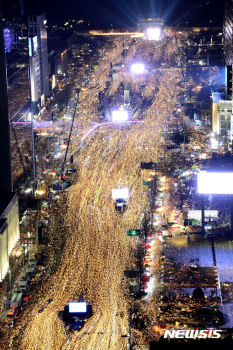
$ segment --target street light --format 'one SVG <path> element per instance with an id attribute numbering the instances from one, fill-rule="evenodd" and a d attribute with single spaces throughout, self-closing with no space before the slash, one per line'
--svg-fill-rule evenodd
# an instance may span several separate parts
<path id="1" fill-rule="evenodd" d="M 113 33 L 113 25 L 111 23 L 111 30 Z"/>
<path id="2" fill-rule="evenodd" d="M 212 20 L 210 20 L 210 28 L 212 24 Z"/>

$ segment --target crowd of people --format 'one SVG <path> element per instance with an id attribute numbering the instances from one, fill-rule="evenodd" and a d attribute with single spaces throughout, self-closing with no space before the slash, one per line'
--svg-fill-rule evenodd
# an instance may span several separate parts
<path id="1" fill-rule="evenodd" d="M 149 194 L 142 182 L 148 174 L 148 170 L 141 170 L 141 162 L 153 161 L 161 164 L 161 171 L 167 171 L 168 164 L 174 161 L 173 155 L 162 163 L 159 158 L 165 151 L 159 146 L 166 145 L 166 141 L 160 134 L 169 127 L 169 117 L 172 113 L 178 97 L 183 90 L 178 84 L 182 79 L 181 69 L 175 67 L 168 69 L 157 65 L 161 61 L 169 63 L 173 59 L 177 49 L 177 39 L 172 37 L 157 43 L 140 39 L 133 46 L 131 37 L 114 36 L 112 49 L 106 50 L 106 54 L 94 75 L 97 82 L 96 89 L 89 91 L 88 87 L 79 93 L 78 119 L 73 131 L 71 142 L 77 171 L 71 189 L 65 191 L 56 202 L 52 203 L 49 213 L 51 220 L 49 232 L 50 238 L 48 269 L 44 269 L 41 282 L 36 282 L 32 297 L 12 329 L 5 327 L 5 335 L 2 339 L 2 345 L 7 349 L 49 349 L 104 349 L 118 350 L 126 348 L 128 337 L 121 337 L 128 333 L 129 308 L 132 303 L 125 293 L 126 286 L 122 280 L 125 270 L 130 270 L 134 263 L 134 251 L 138 247 L 135 238 L 127 236 L 126 231 L 130 229 L 141 228 L 143 212 L 148 205 Z M 151 105 L 146 107 L 143 113 L 143 123 L 111 124 L 100 126 L 81 142 L 84 136 L 98 121 L 97 107 L 99 93 L 109 79 L 112 64 L 121 62 L 122 42 L 129 47 L 124 65 L 118 74 L 118 81 L 109 85 L 108 96 L 114 95 L 121 81 L 130 81 L 136 92 L 142 81 L 147 83 L 143 95 L 152 101 Z M 70 332 L 58 317 L 58 313 L 71 301 L 85 299 L 93 308 L 94 314 L 87 322 L 84 328 L 79 331 Z M 130 188 L 126 211 L 120 214 L 116 212 L 111 190 L 122 187 Z M 146 73 L 146 77 L 132 77 L 129 71 L 130 63 L 135 59 L 146 61 L 153 71 Z M 143 349 L 147 349 L 149 336 L 142 333 L 142 335 L 134 334 Z M 175 192 L 171 200 L 178 201 L 178 196 Z M 57 218 L 63 217 L 63 225 L 59 224 Z M 194 140 L 198 143 L 198 136 L 194 134 Z M 44 180 L 50 182 L 49 174 Z M 150 326 L 150 335 L 152 335 L 153 330 Z M 168 217 L 170 209 L 166 209 Z"/>

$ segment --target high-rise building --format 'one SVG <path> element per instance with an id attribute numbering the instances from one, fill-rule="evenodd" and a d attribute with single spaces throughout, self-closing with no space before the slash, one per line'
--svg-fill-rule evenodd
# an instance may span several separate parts
<path id="1" fill-rule="evenodd" d="M 9 265 L 9 256 L 15 244 L 20 239 L 19 228 L 18 194 L 12 191 L 12 179 L 11 162 L 10 139 L 9 121 L 8 112 L 7 75 L 6 77 L 6 61 L 5 54 L 3 25 L 1 7 L 1 1 L 0 4 L 0 166 L 1 172 L 0 195 L 0 282 L 2 282 L 8 271 Z"/>
<path id="2" fill-rule="evenodd" d="M 228 95 L 232 95 L 232 82 L 231 84 L 232 76 L 232 72 L 231 74 L 233 59 L 232 61 L 233 55 L 233 0 L 225 0 L 224 11 L 224 22 L 223 26 L 224 44 L 224 52 L 226 71 L 226 82 Z"/>
<path id="3" fill-rule="evenodd" d="M 0 3 L 0 161 L 1 177 L 0 190 L 5 190 L 11 192 L 12 190 L 12 179 L 11 162 L 10 139 L 9 121 L 8 112 L 8 100 L 7 87 L 6 68 L 6 64 L 4 43 L 4 39 L 2 22 L 1 7 Z"/>
<path id="4" fill-rule="evenodd" d="M 38 113 L 39 109 L 45 105 L 46 99 L 49 94 L 49 77 L 48 60 L 47 37 L 46 22 L 47 24 L 45 12 L 38 16 L 34 16 L 30 15 L 28 18 L 29 46 L 29 56 L 30 72 L 31 88 L 32 110 L 34 114 Z"/>
<path id="5" fill-rule="evenodd" d="M 5 20 L 9 22 L 17 22 L 21 20 L 22 20 L 23 17 L 25 17 L 27 5 L 26 2 L 26 0 L 2 0 L 2 13 L 4 20 Z"/>

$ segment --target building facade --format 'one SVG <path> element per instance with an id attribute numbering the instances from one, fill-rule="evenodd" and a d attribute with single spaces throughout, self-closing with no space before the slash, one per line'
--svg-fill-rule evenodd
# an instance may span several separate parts
<path id="1" fill-rule="evenodd" d="M 232 96 L 232 67 L 233 59 L 232 61 L 233 55 L 233 0 L 225 0 L 224 7 L 224 21 L 223 26 L 224 48 L 224 55 L 225 63 L 226 75 L 225 73 L 226 78 L 225 79 L 227 88 L 227 92 L 228 96 Z"/>
<path id="2" fill-rule="evenodd" d="M 10 192 L 0 191 L 1 204 L 0 207 L 0 282 L 3 280 L 8 271 L 9 267 L 9 257 L 16 243 L 20 239 L 19 224 L 19 217 L 18 196 L 16 192 Z"/>
<path id="3" fill-rule="evenodd" d="M 212 131 L 216 134 L 225 142 L 231 142 L 233 139 L 233 128 L 232 107 L 232 101 L 230 100 L 223 100 L 220 93 L 213 93 L 212 96 Z"/>
<path id="4" fill-rule="evenodd" d="M 49 94 L 49 76 L 48 59 L 47 38 L 46 19 L 45 12 L 39 16 L 28 16 L 28 28 L 29 40 L 30 74 L 31 86 L 32 108 L 34 114 L 38 113 L 40 107 L 43 107 Z"/>
<path id="5" fill-rule="evenodd" d="M 225 0 L 224 13 L 224 24 L 223 26 L 224 42 L 225 62 L 227 66 L 231 66 L 232 64 L 232 54 L 233 26 L 233 0 Z"/>

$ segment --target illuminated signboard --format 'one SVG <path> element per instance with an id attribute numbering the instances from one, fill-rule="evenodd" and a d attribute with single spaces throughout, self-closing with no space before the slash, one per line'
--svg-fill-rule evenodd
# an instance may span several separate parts
<path id="1" fill-rule="evenodd" d="M 127 188 L 123 188 L 119 189 L 113 189 L 112 192 L 112 199 L 128 199 L 129 195 L 129 189 Z"/>
<path id="2" fill-rule="evenodd" d="M 32 57 L 32 39 L 30 36 L 28 39 L 29 56 L 30 57 Z"/>
<path id="3" fill-rule="evenodd" d="M 71 302 L 73 303 L 69 303 L 69 312 L 72 313 L 83 313 L 87 312 L 87 303 L 85 302 Z"/>
<path id="4" fill-rule="evenodd" d="M 233 173 L 229 172 L 228 173 L 214 172 L 201 172 L 197 174 L 198 193 L 203 194 L 233 194 Z"/>
<path id="5" fill-rule="evenodd" d="M 202 217 L 201 214 L 201 210 L 191 210 L 189 211 L 188 212 L 188 219 L 194 219 L 200 221 L 201 221 Z M 218 210 L 205 210 L 204 213 L 205 218 L 218 218 Z"/>
<path id="6" fill-rule="evenodd" d="M 30 37 L 28 39 L 29 57 L 33 57 L 36 56 L 37 52 L 38 54 L 38 47 L 37 36 L 33 37 L 34 38 Z"/>
<path id="7" fill-rule="evenodd" d="M 128 111 L 123 109 L 118 109 L 120 110 L 116 110 L 112 111 L 112 121 L 127 121 L 128 119 Z"/>

